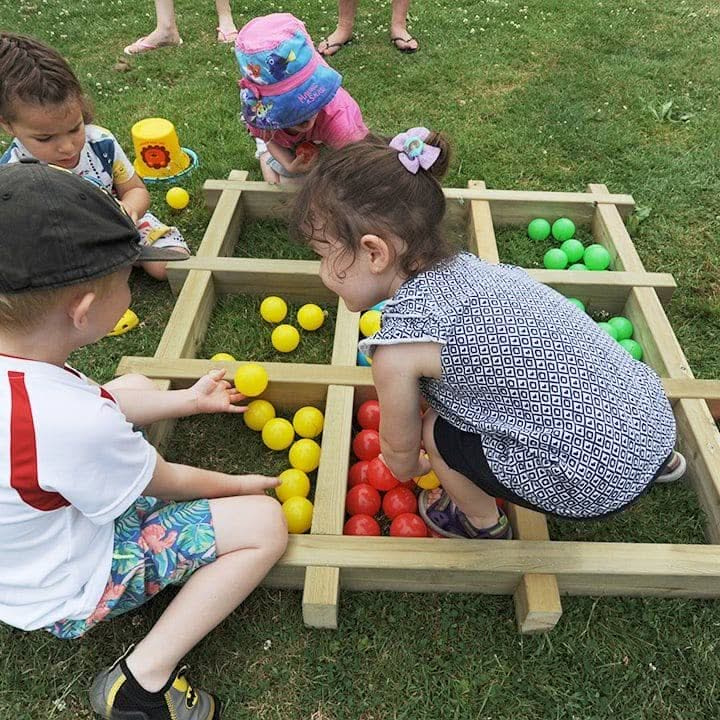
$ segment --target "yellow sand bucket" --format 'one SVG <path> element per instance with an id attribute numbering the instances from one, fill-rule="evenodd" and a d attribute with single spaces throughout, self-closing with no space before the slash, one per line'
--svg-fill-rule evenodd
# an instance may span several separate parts
<path id="1" fill-rule="evenodd" d="M 134 167 L 139 176 L 147 181 L 176 179 L 190 170 L 197 165 L 197 157 L 189 148 L 181 148 L 176 130 L 173 123 L 163 118 L 146 118 L 134 124 L 131 131 L 135 154 Z"/>

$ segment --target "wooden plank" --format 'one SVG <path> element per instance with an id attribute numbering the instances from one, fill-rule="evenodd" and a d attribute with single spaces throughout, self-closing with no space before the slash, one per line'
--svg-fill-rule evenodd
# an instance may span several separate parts
<path id="1" fill-rule="evenodd" d="M 347 365 L 332 365 L 274 362 L 260 363 L 266 368 L 271 382 L 283 385 L 282 392 L 295 392 L 295 386 L 307 385 L 321 387 L 329 385 L 348 385 L 358 388 L 374 389 L 370 368 Z M 187 387 L 215 367 L 226 367 L 230 377 L 243 362 L 220 362 L 203 359 L 181 358 L 149 358 L 141 356 L 124 356 L 118 367 L 117 375 L 138 372 L 152 378 L 169 378 L 175 387 Z M 667 398 L 674 402 L 684 398 L 695 399 L 720 400 L 720 380 L 700 380 L 692 378 L 661 378 Z M 325 397 L 319 394 L 315 398 Z"/>
<path id="2" fill-rule="evenodd" d="M 288 549 L 278 564 L 293 567 L 312 565 L 341 568 L 344 581 L 347 568 L 367 569 L 385 577 L 383 587 L 394 590 L 393 577 L 401 578 L 405 572 L 426 573 L 426 580 L 415 586 L 418 591 L 432 592 L 436 590 L 433 573 L 448 571 L 466 574 L 465 581 L 456 589 L 471 592 L 501 591 L 512 593 L 523 575 L 534 574 L 556 575 L 562 592 L 587 595 L 647 595 L 661 597 L 720 597 L 720 549 L 712 545 L 543 541 L 503 541 L 480 543 L 449 539 L 424 539 L 319 535 L 296 535 L 291 537 Z"/>
<path id="3" fill-rule="evenodd" d="M 188 276 L 177 299 L 172 313 L 155 354 L 157 359 L 170 359 L 194 356 L 204 340 L 210 316 L 216 300 L 212 277 L 210 271 L 198 271 Z"/>
<path id="4" fill-rule="evenodd" d="M 492 215 L 489 202 L 481 200 L 470 200 L 469 205 L 467 231 L 470 252 L 491 263 L 498 263 L 500 260 L 494 231 Z M 468 187 L 483 190 L 487 188 L 484 181 L 469 180 Z"/>
<path id="5" fill-rule="evenodd" d="M 328 389 L 325 407 L 325 424 L 323 433 L 321 461 L 318 469 L 314 500 L 314 510 L 311 534 L 342 535 L 345 511 L 346 481 L 349 463 L 353 411 L 353 388 L 331 385 Z M 302 605 L 304 623 L 312 627 L 337 628 L 340 582 L 340 568 L 311 566 L 306 571 Z"/>
<path id="6" fill-rule="evenodd" d="M 227 256 L 233 254 L 240 232 L 244 210 L 241 200 L 242 191 L 236 190 L 228 190 L 221 193 L 204 234 L 196 256 L 205 257 Z M 245 181 L 248 175 L 247 171 L 230 171 L 230 180 Z"/>
<path id="7" fill-rule="evenodd" d="M 623 217 L 633 211 L 635 205 L 632 196 L 623 194 L 596 193 L 494 190 L 470 188 L 443 188 L 450 213 L 459 206 L 463 208 L 471 200 L 487 201 L 490 205 L 495 225 L 519 225 L 526 224 L 535 217 L 540 216 L 553 220 L 561 216 L 570 216 L 578 224 L 589 224 L 594 214 L 595 203 L 601 202 L 615 205 Z M 221 180 L 208 179 L 203 186 L 206 204 L 213 208 L 224 189 L 244 190 L 243 203 L 249 220 L 277 217 L 284 212 L 284 204 L 288 195 L 297 191 L 290 185 L 276 186 L 261 182 Z"/>
<path id="8" fill-rule="evenodd" d="M 529 634 L 549 631 L 556 625 L 562 614 L 562 607 L 556 578 L 550 574 L 523 575 L 514 591 L 514 599 L 517 627 L 522 634 Z M 509 503 L 507 511 L 513 527 L 514 537 L 518 540 L 546 541 L 550 539 L 545 515 Z"/>
<path id="9" fill-rule="evenodd" d="M 536 269 L 527 269 L 528 275 L 553 288 L 567 297 L 576 297 L 582 300 L 589 309 L 603 309 L 611 313 L 619 313 L 627 300 L 630 290 L 634 287 L 650 287 L 654 289 L 664 306 L 668 305 L 677 286 L 673 276 L 667 273 L 627 272 L 597 272 Z"/>
<path id="10" fill-rule="evenodd" d="M 303 302 L 335 302 L 338 296 L 326 288 L 319 277 L 319 262 L 306 260 L 280 260 L 249 258 L 212 258 L 194 257 L 168 268 L 168 279 L 174 291 L 181 287 L 188 272 L 205 270 L 213 272 L 216 293 L 221 294 L 236 294 L 262 295 L 272 292 L 282 295 L 287 299 Z"/>
<path id="11" fill-rule="evenodd" d="M 702 399 L 712 402 L 716 402 L 720 401 L 720 380 L 709 380 L 686 378 L 663 378 L 662 381 L 666 396 L 670 399 L 676 401 L 680 399 Z"/>
<path id="12" fill-rule="evenodd" d="M 588 184 L 588 192 L 595 196 L 598 202 L 592 221 L 592 231 L 595 242 L 601 244 L 607 248 L 611 255 L 611 269 L 616 270 L 623 270 L 643 272 L 644 266 L 624 224 L 623 219 L 627 214 L 621 212 L 605 199 L 608 192 L 607 187 L 602 184 Z"/>
<path id="13" fill-rule="evenodd" d="M 207 270 L 213 273 L 216 292 L 220 294 L 243 294 L 262 295 L 272 291 L 282 294 L 289 299 L 305 302 L 333 302 L 338 297 L 325 287 L 319 276 L 319 262 L 304 260 L 278 260 L 247 258 L 208 258 L 194 257 L 168 267 L 168 278 L 174 292 L 178 292 L 189 272 L 200 270 Z M 539 281 L 554 288 L 566 296 L 579 297 L 587 304 L 602 306 L 611 311 L 610 306 L 618 311 L 625 302 L 630 288 L 638 286 L 654 287 L 664 305 L 669 302 L 676 287 L 675 279 L 668 273 L 622 272 L 574 272 L 540 269 L 527 269 L 528 274 Z"/>
<path id="14" fill-rule="evenodd" d="M 333 350 L 331 362 L 333 366 L 343 366 L 356 367 L 357 360 L 359 332 L 359 323 L 360 313 L 349 311 L 343 300 L 338 298 L 338 305 Z"/>

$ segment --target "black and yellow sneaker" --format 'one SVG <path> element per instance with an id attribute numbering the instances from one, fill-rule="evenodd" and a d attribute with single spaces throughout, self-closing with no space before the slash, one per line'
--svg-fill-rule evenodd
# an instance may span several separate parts
<path id="1" fill-rule="evenodd" d="M 206 692 L 192 689 L 185 677 L 183 667 L 177 670 L 162 689 L 155 693 L 148 692 L 140 685 L 129 670 L 124 661 L 129 651 L 110 667 L 97 675 L 89 692 L 90 702 L 93 709 L 99 716 L 108 720 L 220 720 L 220 704 L 214 696 Z"/>

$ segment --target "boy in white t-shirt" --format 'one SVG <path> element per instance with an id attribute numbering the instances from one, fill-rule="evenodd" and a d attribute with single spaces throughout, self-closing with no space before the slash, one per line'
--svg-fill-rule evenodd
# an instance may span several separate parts
<path id="1" fill-rule="evenodd" d="M 286 549 L 287 531 L 280 505 L 263 491 L 278 484 L 278 479 L 255 475 L 237 476 L 166 462 L 135 427 L 166 418 L 217 412 L 242 413 L 241 397 L 216 370 L 186 390 L 163 392 L 141 375 L 125 376 L 99 387 L 65 364 L 69 353 L 104 336 L 130 302 L 127 278 L 135 261 L 182 259 L 186 256 L 166 248 L 141 246 L 135 224 L 108 192 L 62 168 L 24 161 L 0 167 L 0 525 L 0 620 L 25 630 L 44 629 L 62 638 L 78 638 L 96 623 L 139 606 L 168 584 L 185 583 L 147 636 L 95 679 L 89 695 L 94 710 L 103 717 L 154 720 L 218 720 L 220 706 L 211 694 L 191 689 L 178 665 L 182 657 L 245 599 Z"/>

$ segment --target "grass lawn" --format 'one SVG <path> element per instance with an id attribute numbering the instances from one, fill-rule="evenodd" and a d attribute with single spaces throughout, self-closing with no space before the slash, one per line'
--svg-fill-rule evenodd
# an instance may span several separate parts
<path id="1" fill-rule="evenodd" d="M 400 55 L 388 42 L 389 1 L 366 2 L 359 6 L 355 41 L 333 59 L 372 128 L 391 134 L 419 124 L 448 132 L 456 150 L 447 184 L 455 187 L 482 178 L 490 188 L 580 191 L 590 182 L 606 183 L 611 192 L 630 193 L 649 212 L 633 239 L 648 270 L 673 273 L 679 285 L 668 314 L 697 377 L 720 377 L 720 300 L 717 273 L 720 239 L 720 117 L 718 113 L 720 10 L 716 0 L 532 0 L 526 4 L 492 0 L 414 0 L 411 28 L 422 44 L 417 55 Z M 343 593 L 338 631 L 313 631 L 302 626 L 300 592 L 261 589 L 188 657 L 197 686 L 215 690 L 227 704 L 226 719 L 338 720 L 606 720 L 714 720 L 719 716 L 720 606 L 715 602 L 649 599 L 565 598 L 563 617 L 553 634 L 523 638 L 516 633 L 511 598 L 494 596 Z M 141 118 L 158 114 L 174 121 L 182 144 L 198 152 L 202 165 L 184 184 L 193 197 L 189 208 L 174 217 L 163 201 L 163 189 L 151 188 L 156 214 L 179 225 L 196 250 L 209 217 L 199 192 L 204 179 L 225 177 L 231 169 L 249 169 L 251 179 L 260 179 L 252 145 L 238 121 L 237 70 L 229 47 L 215 44 L 215 15 L 210 0 L 176 3 L 184 45 L 131 59 L 127 70 L 116 69 L 124 46 L 152 28 L 153 8 L 148 0 L 0 0 L 0 27 L 38 36 L 64 52 L 95 102 L 97 122 L 112 129 L 131 156 L 130 127 Z M 141 610 L 98 628 L 76 643 L 0 627 L 0 718 L 19 720 L 83 720 L 91 717 L 85 693 L 93 674 L 149 629 L 169 600 L 163 596 Z M 694 496 L 682 484 L 657 488 L 629 512 L 605 523 L 552 523 L 552 537 L 569 539 L 702 542 L 702 521 Z M 201 418 L 180 422 L 168 457 L 227 470 L 278 472 L 278 462 L 236 418 Z M 132 282 L 141 328 L 77 352 L 70 361 L 100 381 L 109 380 L 120 357 L 153 353 L 173 306 L 169 288 L 136 273 Z M 229 298 L 216 309 L 203 353 L 229 351 L 242 358 L 275 359 L 251 299 Z M 334 29 L 335 2 L 302 0 L 284 6 L 246 0 L 234 4 L 238 24 L 272 10 L 289 10 L 302 17 L 316 40 Z M 240 245 L 247 255 L 281 257 L 302 255 L 303 249 L 288 246 L 281 225 L 267 222 L 247 229 Z M 533 267 L 542 255 L 511 231 L 500 236 L 503 260 Z M 304 343 L 295 358 L 310 362 L 328 361 L 331 327 L 313 346 Z M 10 140 L 0 135 L 0 152 Z"/>

